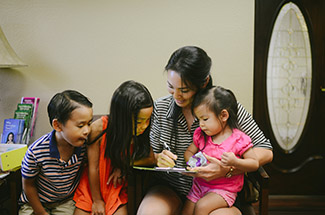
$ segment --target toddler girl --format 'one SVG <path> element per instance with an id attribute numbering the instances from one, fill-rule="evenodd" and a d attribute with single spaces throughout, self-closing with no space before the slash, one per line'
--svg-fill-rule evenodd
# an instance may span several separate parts
<path id="1" fill-rule="evenodd" d="M 199 178 L 194 178 L 191 190 L 188 194 L 183 210 L 183 215 L 188 214 L 207 214 L 221 207 L 231 207 L 236 199 L 237 193 L 242 189 L 244 174 L 232 176 L 232 173 L 235 168 L 245 171 L 254 171 L 258 169 L 259 164 L 252 149 L 252 144 L 250 138 L 244 133 L 237 129 L 237 102 L 233 93 L 229 90 L 219 87 L 211 87 L 203 90 L 197 94 L 192 104 L 192 110 L 197 118 L 199 119 L 200 127 L 195 130 L 193 137 L 193 142 L 184 153 L 184 158 L 187 161 L 198 152 L 203 152 L 203 154 L 219 159 L 222 166 L 230 166 L 230 170 L 225 177 L 209 181 Z"/>

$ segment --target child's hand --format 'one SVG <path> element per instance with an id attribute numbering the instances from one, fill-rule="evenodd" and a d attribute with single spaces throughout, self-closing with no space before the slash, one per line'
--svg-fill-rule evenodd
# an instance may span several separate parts
<path id="1" fill-rule="evenodd" d="M 97 200 L 99 201 L 94 201 L 92 205 L 92 211 L 91 215 L 105 215 L 105 202 L 101 200 Z"/>
<path id="2" fill-rule="evenodd" d="M 221 157 L 221 164 L 225 166 L 235 166 L 237 159 L 237 158 L 233 152 L 224 152 L 222 156 Z"/>
<path id="3" fill-rule="evenodd" d="M 177 159 L 177 155 L 175 155 L 171 152 L 167 150 L 163 150 L 162 152 L 158 154 L 157 159 L 157 166 L 160 167 L 174 167 L 175 165 L 175 160 Z"/>
<path id="4" fill-rule="evenodd" d="M 123 181 L 125 178 L 126 177 L 122 177 L 121 174 L 121 170 L 119 169 L 115 169 L 111 175 L 110 176 L 107 182 L 107 185 L 110 184 L 111 180 L 113 183 L 114 188 L 115 188 L 119 185 L 121 185 Z"/>

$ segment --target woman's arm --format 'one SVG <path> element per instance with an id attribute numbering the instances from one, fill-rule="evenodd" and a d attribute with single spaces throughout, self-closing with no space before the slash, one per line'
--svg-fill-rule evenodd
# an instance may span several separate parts
<path id="1" fill-rule="evenodd" d="M 221 161 L 216 158 L 208 156 L 209 155 L 204 154 L 207 159 L 208 159 L 209 163 L 209 164 L 203 167 L 197 167 L 192 169 L 193 171 L 197 171 L 199 173 L 193 174 L 188 174 L 187 172 L 187 175 L 194 177 L 199 177 L 205 179 L 206 181 L 210 181 L 218 178 L 225 177 L 228 172 L 230 171 L 230 167 L 222 165 L 221 166 Z M 259 166 L 261 166 L 269 162 L 271 162 L 270 157 L 274 158 L 273 157 L 273 153 L 272 150 L 263 148 L 255 147 L 256 148 L 252 148 L 252 149 L 255 153 L 257 161 L 259 162 Z M 238 168 L 235 168 L 232 173 L 232 175 L 237 175 L 246 172 Z M 257 153 L 255 152 L 258 151 Z"/>
<path id="2" fill-rule="evenodd" d="M 92 144 L 88 146 L 87 150 L 89 167 L 89 182 L 93 203 L 92 208 L 92 212 L 96 214 L 105 214 L 105 203 L 102 198 L 100 190 L 99 169 L 99 157 L 100 153 L 99 152 L 101 139 L 100 137 L 97 141 Z M 101 119 L 99 119 L 92 123 L 91 129 L 91 133 L 89 136 L 89 142 L 91 142 L 95 138 L 102 132 L 102 128 L 103 124 Z"/>
<path id="3" fill-rule="evenodd" d="M 22 180 L 22 186 L 27 198 L 29 203 L 32 207 L 35 215 L 48 215 L 48 214 L 42 205 L 39 198 L 37 189 L 35 185 L 35 178 L 28 179 L 23 177 Z"/>
<path id="4" fill-rule="evenodd" d="M 269 149 L 258 147 L 254 147 L 253 149 L 257 158 L 258 162 L 259 160 L 259 165 L 262 166 L 268 163 L 272 162 L 273 158 L 273 151 Z"/>
<path id="5" fill-rule="evenodd" d="M 265 136 L 249 112 L 239 103 L 238 104 L 238 115 L 237 113 L 238 120 L 238 124 L 241 131 L 242 131 L 250 137 L 253 145 L 253 148 L 259 162 L 260 166 L 264 165 L 272 161 L 273 157 L 272 146 L 269 140 Z"/>

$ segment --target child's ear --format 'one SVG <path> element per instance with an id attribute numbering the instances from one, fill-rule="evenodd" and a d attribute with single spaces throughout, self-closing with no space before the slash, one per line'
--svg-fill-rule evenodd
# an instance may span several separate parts
<path id="1" fill-rule="evenodd" d="M 52 122 L 52 126 L 56 131 L 60 131 L 63 129 L 61 128 L 62 124 L 56 119 L 53 119 Z"/>
<path id="2" fill-rule="evenodd" d="M 227 110 L 225 109 L 223 109 L 220 114 L 220 117 L 223 122 L 226 122 L 228 120 L 229 116 L 229 114 Z"/>

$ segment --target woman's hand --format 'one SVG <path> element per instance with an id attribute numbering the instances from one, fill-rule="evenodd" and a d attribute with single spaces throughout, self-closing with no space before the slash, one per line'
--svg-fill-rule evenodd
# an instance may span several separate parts
<path id="1" fill-rule="evenodd" d="M 105 215 L 105 202 L 101 200 L 97 200 L 99 201 L 94 201 L 92 205 L 92 211 L 91 215 Z"/>
<path id="2" fill-rule="evenodd" d="M 229 167 L 225 167 L 221 165 L 221 161 L 216 158 L 209 156 L 204 153 L 203 153 L 209 162 L 206 166 L 200 167 L 190 168 L 189 170 L 197 172 L 195 173 L 184 173 L 189 176 L 202 178 L 207 181 L 210 181 L 215 179 L 220 178 L 225 176 L 229 170 Z"/>
<path id="3" fill-rule="evenodd" d="M 107 185 L 110 184 L 111 180 L 115 189 L 119 184 L 120 186 L 125 178 L 124 175 L 122 178 L 121 174 L 121 170 L 119 169 L 115 169 L 111 175 L 110 176 L 107 182 Z"/>
<path id="4" fill-rule="evenodd" d="M 163 150 L 161 153 L 157 154 L 156 153 L 157 166 L 160 167 L 174 167 L 175 165 L 175 160 L 177 159 L 177 155 L 176 155 L 171 152 L 167 150 Z"/>

